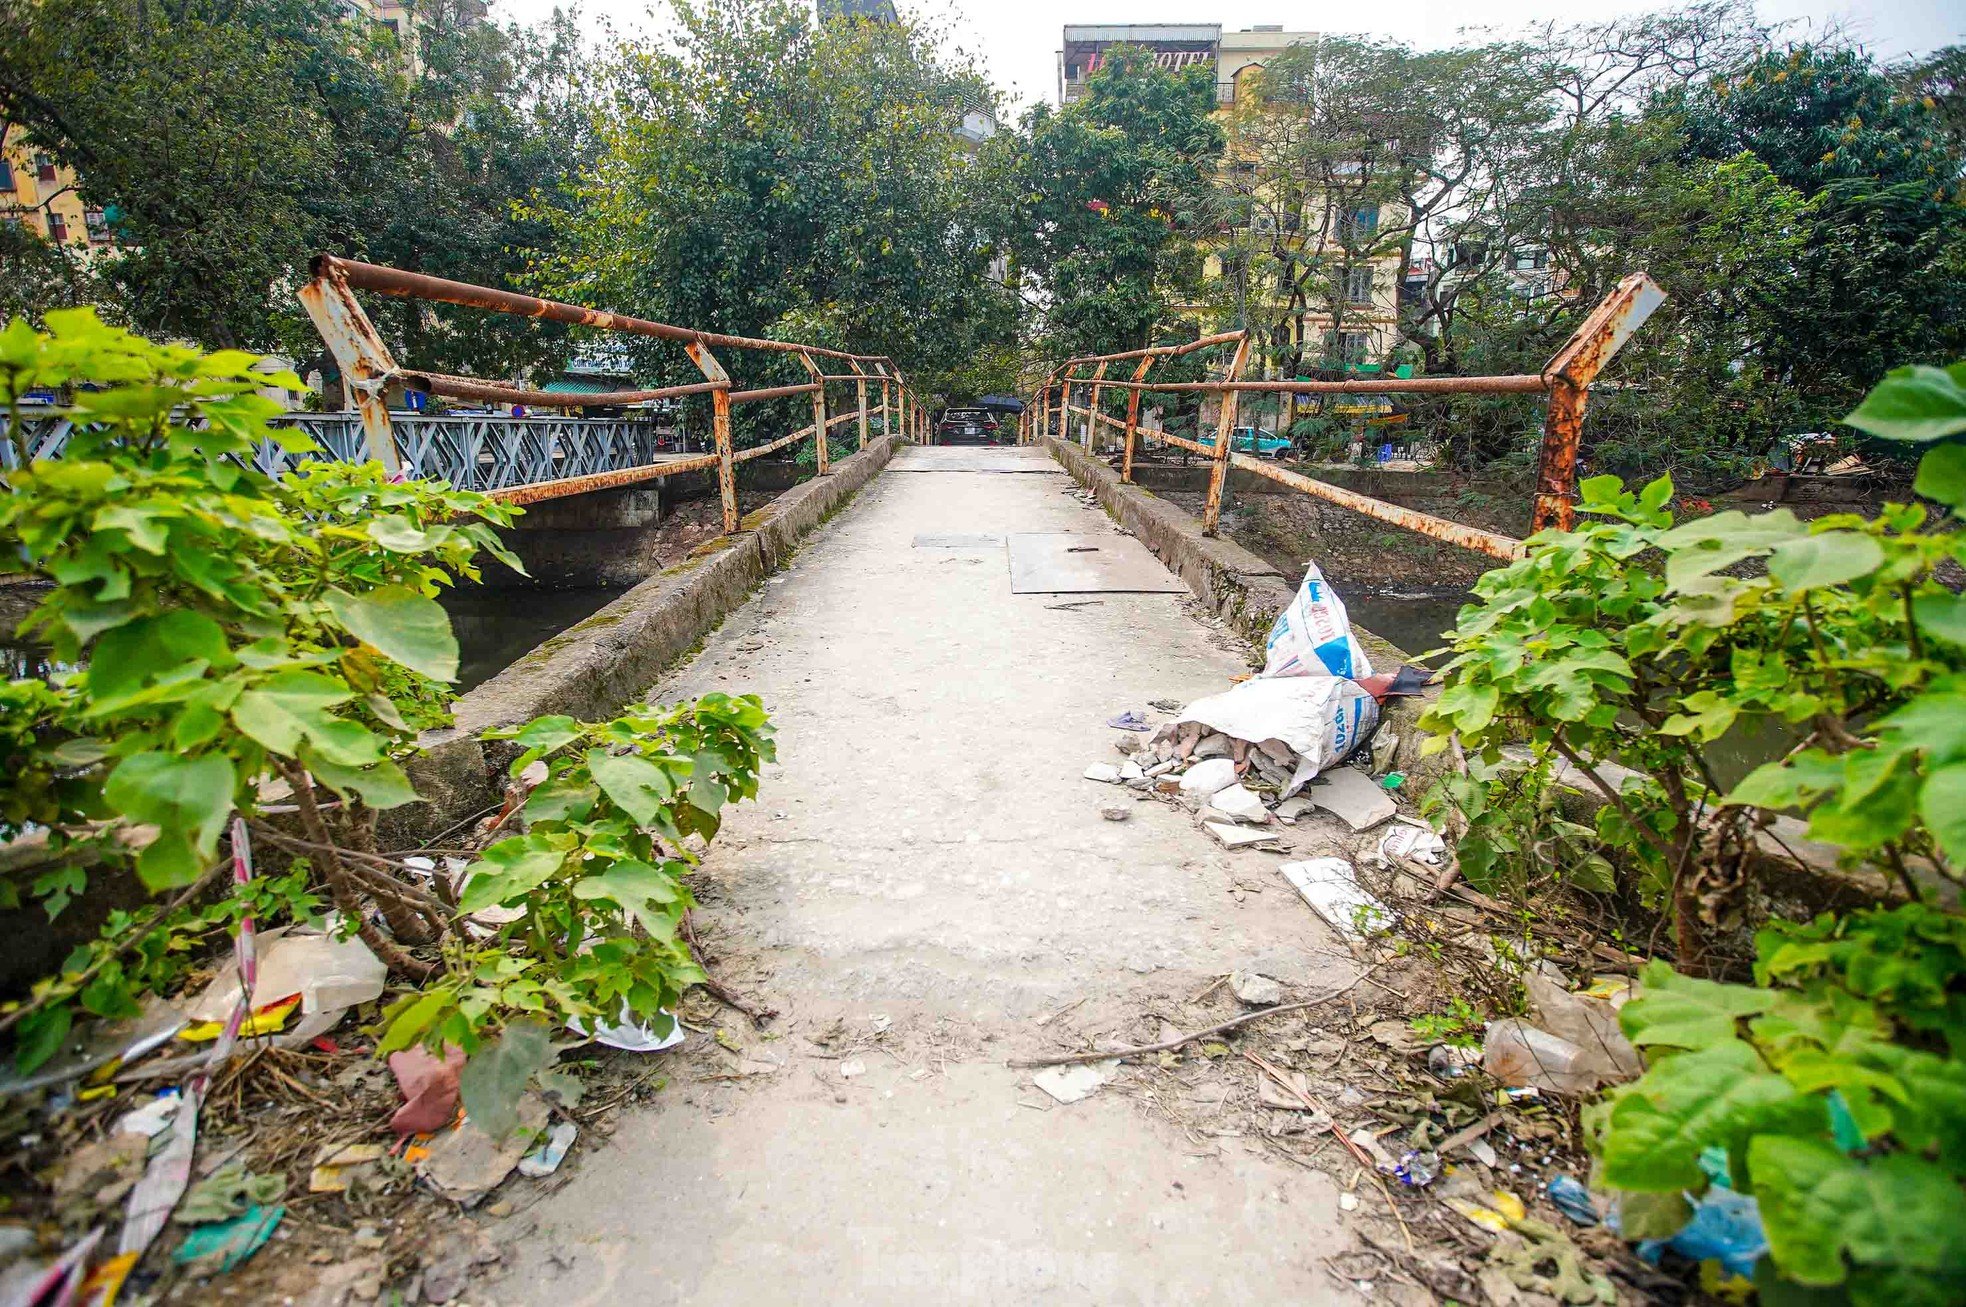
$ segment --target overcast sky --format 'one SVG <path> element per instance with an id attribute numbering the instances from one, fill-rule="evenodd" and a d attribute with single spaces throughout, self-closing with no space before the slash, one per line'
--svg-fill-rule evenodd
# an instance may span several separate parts
<path id="1" fill-rule="evenodd" d="M 1056 56 L 1063 24 L 1217 22 L 1231 31 L 1261 24 L 1283 24 L 1287 29 L 1370 34 L 1430 47 L 1453 44 L 1460 29 L 1487 26 L 1507 32 L 1550 18 L 1580 18 L 1577 7 L 1554 0 L 1407 0 L 1379 7 L 1318 5 L 1262 0 L 899 0 L 898 9 L 950 28 L 955 44 L 977 55 L 1016 105 L 1056 98 Z M 1854 31 L 1886 59 L 1921 53 L 1966 39 L 1966 0 L 1760 0 L 1764 17 L 1796 21 L 1800 29 L 1834 20 Z M 655 0 L 581 0 L 581 13 L 610 21 L 617 31 L 660 30 L 667 22 L 667 7 Z M 529 23 L 552 11 L 556 0 L 493 0 L 496 15 Z M 1671 0 L 1615 0 L 1601 12 L 1633 12 L 1670 7 Z"/>

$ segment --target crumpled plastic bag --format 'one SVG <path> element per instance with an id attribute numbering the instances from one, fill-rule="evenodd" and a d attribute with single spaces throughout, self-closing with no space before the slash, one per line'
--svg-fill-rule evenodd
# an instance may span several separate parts
<path id="1" fill-rule="evenodd" d="M 1373 675 L 1369 660 L 1354 636 L 1344 602 L 1330 586 L 1315 562 L 1310 562 L 1292 602 L 1278 616 L 1268 636 L 1264 678 L 1297 677 L 1323 677 L 1358 678 Z"/>
<path id="2" fill-rule="evenodd" d="M 391 1127 L 399 1136 L 435 1132 L 448 1126 L 455 1118 L 460 1097 L 459 1074 L 466 1060 L 462 1048 L 448 1046 L 441 1061 L 420 1045 L 389 1054 L 388 1064 L 406 1101 L 391 1118 Z"/>

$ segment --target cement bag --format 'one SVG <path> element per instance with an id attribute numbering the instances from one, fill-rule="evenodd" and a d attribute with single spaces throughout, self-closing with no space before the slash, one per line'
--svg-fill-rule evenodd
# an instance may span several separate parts
<path id="1" fill-rule="evenodd" d="M 1357 679 L 1373 674 L 1365 652 L 1353 636 L 1344 602 L 1324 579 L 1318 566 L 1312 561 L 1291 604 L 1279 615 L 1268 637 L 1264 678 L 1332 676 Z"/>
<path id="2" fill-rule="evenodd" d="M 1322 675 L 1296 675 L 1274 679 L 1254 678 L 1240 683 L 1225 692 L 1193 701 L 1154 738 L 1176 734 L 1183 723 L 1196 722 L 1208 729 L 1254 744 L 1277 739 L 1297 756 L 1300 781 L 1293 777 L 1293 790 L 1323 769 L 1347 757 L 1377 724 L 1379 708 L 1371 694 L 1355 682 L 1345 678 Z"/>

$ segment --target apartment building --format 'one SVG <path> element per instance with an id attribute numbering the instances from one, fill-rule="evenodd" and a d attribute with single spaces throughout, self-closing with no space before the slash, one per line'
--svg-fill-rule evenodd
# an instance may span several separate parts
<path id="1" fill-rule="evenodd" d="M 1233 209 L 1219 236 L 1261 242 L 1266 238 L 1280 248 L 1324 254 L 1344 279 L 1342 312 L 1310 311 L 1285 324 L 1291 340 L 1302 343 L 1304 356 L 1341 367 L 1371 366 L 1386 358 L 1398 341 L 1397 317 L 1403 265 L 1397 252 L 1343 266 L 1341 255 L 1381 226 L 1395 226 L 1398 218 L 1376 206 L 1351 204 L 1341 196 L 1310 194 L 1287 206 L 1275 202 L 1280 179 L 1263 175 L 1264 166 L 1236 135 L 1235 108 L 1255 75 L 1278 54 L 1294 46 L 1316 44 L 1318 33 L 1285 30 L 1277 24 L 1226 32 L 1219 24 L 1065 25 L 1058 63 L 1058 94 L 1061 105 L 1082 97 L 1087 79 L 1115 46 L 1140 46 L 1152 52 L 1157 64 L 1166 68 L 1208 67 L 1213 76 L 1218 114 L 1229 136 L 1222 167 L 1224 188 L 1252 201 Z M 1229 324 L 1236 311 L 1221 307 L 1225 296 L 1213 296 L 1213 304 L 1184 306 L 1214 330 Z M 1223 276 L 1222 258 L 1211 252 L 1205 274 L 1212 279 Z M 1248 319 L 1271 318 L 1285 309 L 1273 304 L 1270 312 L 1240 314 Z"/>
<path id="2" fill-rule="evenodd" d="M 113 243 L 109 223 L 103 211 L 86 205 L 79 191 L 75 172 L 46 151 L 29 145 L 23 129 L 10 125 L 0 146 L 0 223 L 23 229 L 81 256 Z"/>

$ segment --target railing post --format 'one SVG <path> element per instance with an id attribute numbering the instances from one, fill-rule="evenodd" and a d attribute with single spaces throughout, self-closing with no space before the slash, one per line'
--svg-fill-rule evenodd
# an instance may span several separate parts
<path id="1" fill-rule="evenodd" d="M 712 392 L 713 414 L 713 432 L 718 462 L 718 481 L 723 513 L 723 534 L 728 535 L 737 533 L 739 518 L 731 433 L 731 404 L 728 387 L 729 375 L 701 341 L 690 341 L 686 347 L 689 356 L 709 381 L 726 383 L 726 387 Z"/>
<path id="2" fill-rule="evenodd" d="M 802 351 L 799 355 L 817 388 L 813 393 L 812 403 L 815 433 L 817 474 L 823 476 L 829 473 L 829 459 L 827 417 L 825 393 L 824 373 L 807 352 Z"/>
<path id="3" fill-rule="evenodd" d="M 1626 277 L 1593 311 L 1542 372 L 1550 391 L 1539 458 L 1532 530 L 1570 529 L 1574 520 L 1573 496 L 1582 425 L 1592 380 L 1665 299 L 1662 290 L 1642 271 Z"/>
<path id="4" fill-rule="evenodd" d="M 392 357 L 341 273 L 330 265 L 314 277 L 297 293 L 341 373 L 345 395 L 358 411 L 371 456 L 381 463 L 390 479 L 400 479 L 403 470 L 385 394 L 386 382 L 397 371 Z"/>
<path id="5" fill-rule="evenodd" d="M 1059 379 L 1059 399 L 1057 411 L 1056 438 L 1062 441 L 1069 439 L 1068 429 L 1071 386 L 1071 368 L 1066 368 Z"/>
<path id="6" fill-rule="evenodd" d="M 864 379 L 856 382 L 858 426 L 858 449 L 865 450 L 868 438 L 868 420 L 867 383 Z M 850 365 L 856 374 L 864 377 L 864 370 L 857 360 L 849 360 Z"/>
<path id="7" fill-rule="evenodd" d="M 1127 416 L 1124 437 L 1124 449 L 1121 476 L 1122 483 L 1133 482 L 1133 468 L 1142 395 L 1142 391 L 1136 388 L 1129 391 Z M 1143 381 L 1154 359 L 1152 354 L 1144 356 L 1136 368 L 1131 379 L 1135 384 Z"/>
<path id="8" fill-rule="evenodd" d="M 1092 451 L 1096 437 L 1096 431 L 1100 410 L 1102 388 L 1098 383 L 1106 373 L 1109 362 L 1102 360 L 1094 372 L 1090 396 L 1089 409 L 1087 414 L 1082 444 L 1088 453 Z"/>
<path id="9" fill-rule="evenodd" d="M 1226 482 L 1231 436 L 1235 424 L 1238 392 L 1224 389 L 1221 394 L 1209 489 L 1203 514 L 1203 535 L 1216 536 Z M 1249 338 L 1246 333 L 1238 344 L 1230 363 L 1226 380 L 1232 382 L 1239 380 L 1249 352 Z"/>

